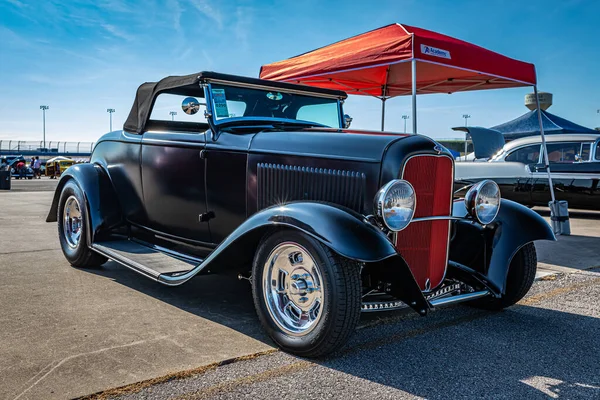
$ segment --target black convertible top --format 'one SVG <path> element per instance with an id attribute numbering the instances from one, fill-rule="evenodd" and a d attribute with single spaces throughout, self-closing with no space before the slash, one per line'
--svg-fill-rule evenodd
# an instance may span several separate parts
<path id="1" fill-rule="evenodd" d="M 207 82 L 213 80 L 229 81 L 229 82 L 265 86 L 311 93 L 328 95 L 345 99 L 347 95 L 345 92 L 287 83 L 212 72 L 206 71 L 184 76 L 169 76 L 157 82 L 146 82 L 139 86 L 134 102 L 128 117 L 123 127 L 125 131 L 140 133 L 144 132 L 146 123 L 149 117 L 154 100 L 158 94 L 163 92 L 175 94 L 204 97 L 203 89 L 198 85 L 202 82 Z"/>

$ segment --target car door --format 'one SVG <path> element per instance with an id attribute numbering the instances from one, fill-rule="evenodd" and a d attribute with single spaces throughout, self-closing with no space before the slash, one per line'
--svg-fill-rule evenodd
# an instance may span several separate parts
<path id="1" fill-rule="evenodd" d="M 224 131 L 214 140 L 207 138 L 206 150 L 204 154 L 206 162 L 207 211 L 210 217 L 211 236 L 213 243 L 219 243 L 247 219 L 247 186 L 251 183 L 247 182 L 247 170 L 248 150 L 254 134 L 250 133 L 233 133 Z"/>
<path id="2" fill-rule="evenodd" d="M 180 132 L 162 131 L 162 132 L 145 132 L 142 140 L 141 169 L 145 208 L 148 220 L 147 228 L 178 240 L 193 241 L 200 245 L 210 243 L 210 236 L 209 223 L 206 217 L 205 162 L 203 155 L 206 143 L 205 132 Z"/>
<path id="3" fill-rule="evenodd" d="M 532 202 L 532 192 L 534 184 L 532 171 L 539 162 L 541 148 L 541 144 L 537 143 L 521 147 L 511 151 L 507 155 L 503 161 L 507 163 L 518 163 L 527 165 L 528 174 L 525 176 L 517 176 L 505 177 L 494 179 L 500 187 L 501 191 L 503 197 L 529 206 Z"/>
<path id="4" fill-rule="evenodd" d="M 598 165 L 589 161 L 591 143 L 573 142 L 558 142 L 547 144 L 549 162 L 556 200 L 567 200 L 571 208 L 588 208 L 593 205 L 595 196 L 591 196 L 594 191 L 594 176 L 598 176 Z M 551 198 L 547 171 L 544 166 L 538 166 L 534 172 L 535 182 L 532 197 L 535 203 L 541 205 L 547 205 Z"/>

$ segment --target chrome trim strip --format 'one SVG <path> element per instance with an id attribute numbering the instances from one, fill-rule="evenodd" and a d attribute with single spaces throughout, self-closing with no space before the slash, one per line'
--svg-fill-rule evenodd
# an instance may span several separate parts
<path id="1" fill-rule="evenodd" d="M 446 216 L 429 216 L 431 217 L 426 217 L 414 218 L 411 222 L 411 223 L 416 222 L 430 221 L 441 220 L 460 220 L 473 221 L 469 219 L 464 217 Z"/>
<path id="2" fill-rule="evenodd" d="M 431 306 L 435 307 L 440 306 L 453 304 L 457 303 L 476 299 L 488 296 L 492 293 L 488 290 L 481 291 L 475 292 L 470 293 L 436 299 L 430 301 Z"/>

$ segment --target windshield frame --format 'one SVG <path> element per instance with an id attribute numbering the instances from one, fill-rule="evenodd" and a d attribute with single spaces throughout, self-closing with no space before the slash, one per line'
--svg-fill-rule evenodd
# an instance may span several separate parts
<path id="1" fill-rule="evenodd" d="M 228 86 L 268 91 L 276 90 L 282 92 L 294 95 L 298 95 L 331 99 L 336 100 L 338 112 L 338 126 L 330 128 L 339 129 L 343 129 L 343 98 L 333 95 L 329 95 L 315 92 L 291 89 L 285 89 L 278 87 L 273 87 L 266 85 L 258 85 L 247 83 L 214 79 L 212 79 L 203 85 L 206 103 L 206 111 L 205 115 L 211 126 L 217 128 L 233 123 L 238 123 L 242 121 L 257 123 L 263 122 L 267 124 L 273 123 L 280 124 L 288 122 L 292 124 L 304 124 L 323 127 L 326 126 L 316 121 L 269 117 L 234 117 L 217 119 L 213 109 L 212 83 Z"/>

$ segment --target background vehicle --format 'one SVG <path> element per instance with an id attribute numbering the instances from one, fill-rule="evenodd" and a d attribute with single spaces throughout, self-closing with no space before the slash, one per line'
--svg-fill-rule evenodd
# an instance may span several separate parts
<path id="1" fill-rule="evenodd" d="M 528 206 L 547 206 L 550 198 L 549 189 L 549 182 L 543 156 L 541 137 L 534 136 L 514 140 L 506 144 L 489 160 L 482 162 L 456 162 L 456 176 L 455 189 L 457 190 L 482 179 L 492 179 L 501 187 L 502 196 Z M 568 201 L 569 207 L 579 209 L 600 210 L 600 134 L 557 134 L 546 137 L 550 168 L 556 199 Z"/>
<path id="2" fill-rule="evenodd" d="M 76 162 L 68 157 L 59 156 L 47 160 L 45 164 L 44 173 L 51 178 L 55 178 L 59 176 L 68 168 Z"/>
<path id="3" fill-rule="evenodd" d="M 281 348 L 302 356 L 322 356 L 342 346 L 355 328 L 361 311 L 382 311 L 408 306 L 423 316 L 433 307 L 465 301 L 482 308 L 499 309 L 512 305 L 525 295 L 534 279 L 537 262 L 532 240 L 555 238 L 548 224 L 534 212 L 508 200 L 500 200 L 498 187 L 490 180 L 474 185 L 464 200 L 453 200 L 454 163 L 450 152 L 428 137 L 342 129 L 344 92 L 207 72 L 141 84 L 123 131 L 109 132 L 97 142 L 89 164 L 77 164 L 65 171 L 59 183 L 46 221 L 58 223 L 60 245 L 67 260 L 76 267 L 97 267 L 110 258 L 149 278 L 170 286 L 180 285 L 199 274 L 233 272 L 251 281 L 256 310 L 263 327 Z M 181 102 L 190 119 L 173 122 L 162 114 L 170 101 Z"/>
<path id="4" fill-rule="evenodd" d="M 20 156 L 16 156 L 11 159 L 10 157 L 7 157 L 8 164 L 11 172 L 12 177 L 16 179 L 33 179 L 33 170 L 29 166 L 29 160 L 25 159 L 21 154 Z M 17 167 L 21 161 L 25 165 L 21 168 Z"/>

